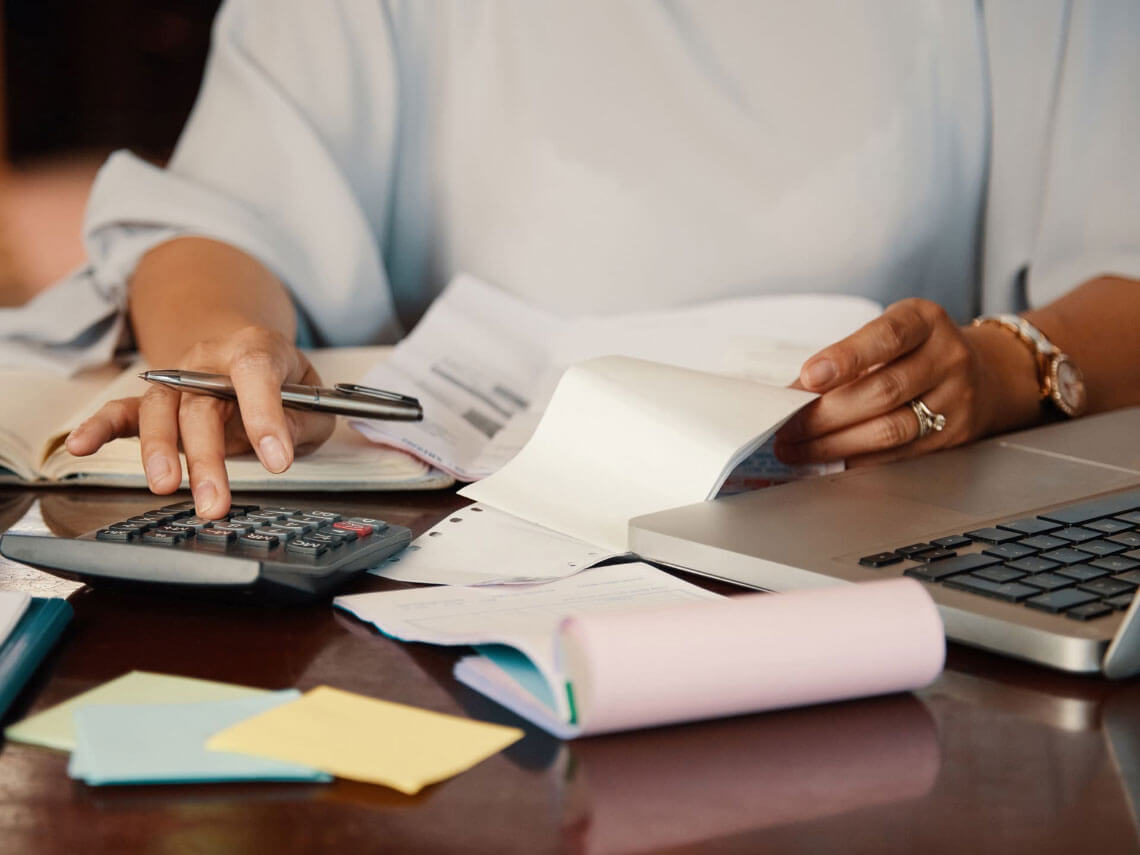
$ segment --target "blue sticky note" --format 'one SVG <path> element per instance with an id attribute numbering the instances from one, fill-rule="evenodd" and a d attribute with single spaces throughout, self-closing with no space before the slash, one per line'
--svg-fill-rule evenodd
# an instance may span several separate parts
<path id="1" fill-rule="evenodd" d="M 329 775 L 309 767 L 250 756 L 205 750 L 205 741 L 216 732 L 299 697 L 295 689 L 249 697 L 183 704 L 93 705 L 77 708 L 74 713 L 76 744 L 69 766 L 69 775 L 91 785 L 179 783 L 262 780 L 324 782 L 332 780 Z"/>

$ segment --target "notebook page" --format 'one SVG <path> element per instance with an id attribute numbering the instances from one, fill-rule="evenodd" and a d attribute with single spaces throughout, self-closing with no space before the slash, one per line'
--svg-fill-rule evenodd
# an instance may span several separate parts
<path id="1" fill-rule="evenodd" d="M 572 366 L 563 376 L 530 442 L 494 475 L 462 489 L 461 494 L 540 525 L 619 553 L 626 550 L 629 518 L 712 498 L 733 468 L 798 410 L 816 397 L 812 393 L 623 357 L 603 357 Z"/>

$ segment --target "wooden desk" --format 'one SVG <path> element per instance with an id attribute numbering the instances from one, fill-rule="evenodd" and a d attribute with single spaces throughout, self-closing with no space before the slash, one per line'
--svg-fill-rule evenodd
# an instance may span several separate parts
<path id="1" fill-rule="evenodd" d="M 526 739 L 467 773 L 410 798 L 384 788 L 342 781 L 329 785 L 270 784 L 89 788 L 68 779 L 64 754 L 7 742 L 0 753 L 0 853 L 103 851 L 118 853 L 439 852 L 934 852 L 1138 852 L 1135 812 L 1140 796 L 1140 680 L 1118 683 L 1071 677 L 962 648 L 952 648 L 947 670 L 937 683 L 922 693 L 563 743 L 528 727 Z M 331 685 L 439 711 L 516 724 L 518 719 L 452 680 L 453 651 L 390 641 L 332 608 L 256 608 L 83 589 L 71 594 L 77 617 L 62 641 L 7 717 L 11 722 L 135 668 L 274 688 Z M 138 492 L 0 490 L 0 527 L 43 521 L 58 534 L 76 534 L 163 502 Z M 342 507 L 423 530 L 464 501 L 445 493 L 288 497 L 289 502 Z M 9 564 L 0 565 L 0 586 L 66 594 L 69 583 Z M 387 584 L 368 576 L 355 590 L 379 589 Z M 247 498 L 267 504 L 282 504 L 281 494 Z"/>

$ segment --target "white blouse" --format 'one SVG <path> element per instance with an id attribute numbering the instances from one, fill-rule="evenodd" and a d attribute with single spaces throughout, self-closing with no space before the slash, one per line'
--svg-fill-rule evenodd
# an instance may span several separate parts
<path id="1" fill-rule="evenodd" d="M 887 303 L 911 294 L 937 300 L 958 318 L 1045 301 L 1099 273 L 1140 276 L 1140 4 L 1052 0 L 824 2 L 729 0 L 517 0 L 327 0 L 321 3 L 229 0 L 220 13 L 200 98 L 167 169 L 157 169 L 122 151 L 107 161 L 93 190 L 85 226 L 90 265 L 63 286 L 97 293 L 109 308 L 122 309 L 127 280 L 143 252 L 177 235 L 202 235 L 226 241 L 259 258 L 287 284 L 320 343 L 392 342 L 408 329 L 455 272 L 466 271 L 544 307 L 573 314 L 618 312 L 755 293 L 800 291 L 856 293 Z M 110 326 L 88 357 L 114 345 Z"/>

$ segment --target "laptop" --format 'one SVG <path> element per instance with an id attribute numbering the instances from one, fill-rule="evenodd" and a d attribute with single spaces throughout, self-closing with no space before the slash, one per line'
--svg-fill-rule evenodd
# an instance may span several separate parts
<path id="1" fill-rule="evenodd" d="M 760 590 L 782 591 L 908 575 L 921 581 L 938 605 L 949 639 L 1070 672 L 1101 673 L 1114 679 L 1140 673 L 1140 622 L 1133 593 L 1140 585 L 1140 408 L 1132 408 L 986 439 L 966 446 L 883 466 L 863 468 L 642 516 L 630 520 L 630 549 L 648 560 Z"/>

